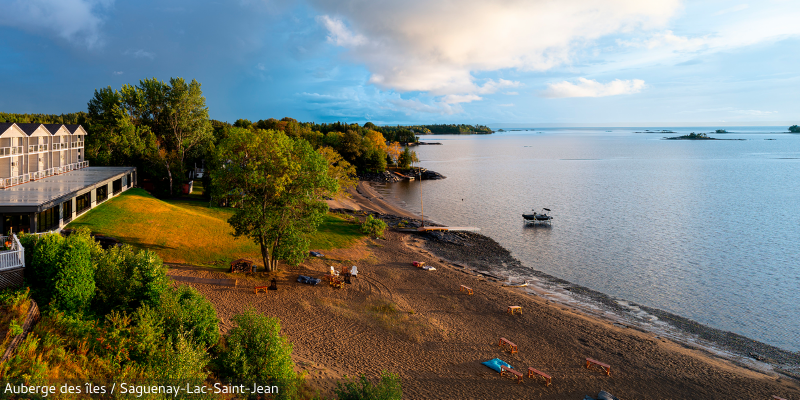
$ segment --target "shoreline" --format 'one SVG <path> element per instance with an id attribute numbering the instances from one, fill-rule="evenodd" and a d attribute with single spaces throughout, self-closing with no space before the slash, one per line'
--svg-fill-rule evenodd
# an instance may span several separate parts
<path id="1" fill-rule="evenodd" d="M 614 297 L 525 266 L 506 249 L 494 240 L 479 233 L 467 232 L 432 232 L 420 235 L 426 237 L 426 249 L 457 267 L 463 268 L 497 281 L 517 282 L 524 281 L 530 285 L 521 289 L 529 295 L 543 298 L 579 310 L 584 313 L 616 324 L 669 339 L 689 348 L 699 349 L 715 356 L 756 371 L 780 374 L 800 382 L 800 353 L 779 348 L 741 335 L 704 325 L 690 319 L 655 308 Z M 365 194 L 371 198 L 380 198 L 380 204 L 389 205 L 388 209 L 371 210 L 390 221 L 403 219 L 412 221 L 419 226 L 420 218 L 391 199 L 386 199 L 368 182 L 359 182 L 359 194 Z M 482 254 L 477 257 L 463 250 L 464 245 L 490 248 L 488 257 Z M 393 215 L 389 210 L 403 210 L 403 216 Z M 426 219 L 426 223 L 438 225 Z M 387 222 L 391 228 L 394 224 Z"/>
<path id="2" fill-rule="evenodd" d="M 330 395 L 342 378 L 364 376 L 374 382 L 383 370 L 400 376 L 404 399 L 422 400 L 520 398 L 567 400 L 595 397 L 601 389 L 623 399 L 759 399 L 774 396 L 800 400 L 800 382 L 776 373 L 738 365 L 715 354 L 611 319 L 599 307 L 594 315 L 544 292 L 531 295 L 536 285 L 525 288 L 505 287 L 505 279 L 487 268 L 472 269 L 440 255 L 447 245 L 490 266 L 509 252 L 486 236 L 426 238 L 419 234 L 386 229 L 384 240 L 365 238 L 348 248 L 321 250 L 323 257 L 312 257 L 296 266 L 281 264 L 279 271 L 239 274 L 189 266 L 174 266 L 169 271 L 174 284 L 187 284 L 197 289 L 214 304 L 223 334 L 235 326 L 232 317 L 250 309 L 280 320 L 281 334 L 293 345 L 292 358 L 297 372 L 304 375 L 309 399 L 315 391 Z M 351 198 L 330 201 L 347 206 L 359 219 L 381 207 L 392 205 L 368 188 L 362 187 L 363 196 L 354 189 Z M 523 373 L 531 366 L 552 376 L 552 385 L 546 386 L 541 380 L 526 377 L 520 384 L 480 364 L 496 357 Z M 324 278 L 332 266 L 338 270 L 356 265 L 359 273 L 350 284 L 338 289 L 323 283 L 315 286 L 297 282 L 298 275 Z M 587 356 L 612 366 L 611 375 L 584 366 Z M 519 347 L 513 354 L 498 346 L 498 338 L 507 338 Z M 255 287 L 268 285 L 275 278 L 279 290 L 255 293 Z M 221 280 L 237 279 L 236 287 L 213 284 Z M 436 269 L 428 271 L 412 266 L 412 262 L 422 262 Z M 521 306 L 522 313 L 508 314 L 508 306 Z M 471 295 L 460 291 L 461 284 L 475 290 Z M 399 221 L 417 218 L 386 217 Z"/>

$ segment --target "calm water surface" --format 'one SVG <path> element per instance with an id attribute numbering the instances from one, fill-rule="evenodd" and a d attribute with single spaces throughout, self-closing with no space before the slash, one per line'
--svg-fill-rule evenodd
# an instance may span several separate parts
<path id="1" fill-rule="evenodd" d="M 444 180 L 392 184 L 381 190 L 405 203 L 408 209 L 419 212 L 421 191 L 426 219 L 454 226 L 474 226 L 509 249 L 526 266 L 611 295 L 678 314 L 713 327 L 738 333 L 788 350 L 800 351 L 800 135 L 778 133 L 786 127 L 726 128 L 736 133 L 714 136 L 745 141 L 664 141 L 659 138 L 694 132 L 709 132 L 708 128 L 673 128 L 678 134 L 634 133 L 645 128 L 547 129 L 480 136 L 423 136 L 421 140 L 441 142 L 442 146 L 422 146 L 415 148 L 423 166 L 449 177 Z M 521 213 L 547 206 L 555 217 L 551 228 L 525 226 Z"/>

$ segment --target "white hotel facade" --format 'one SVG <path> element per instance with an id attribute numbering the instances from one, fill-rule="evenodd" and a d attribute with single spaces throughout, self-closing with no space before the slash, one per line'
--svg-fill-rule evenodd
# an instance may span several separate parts
<path id="1" fill-rule="evenodd" d="M 108 199 L 135 185 L 137 170 L 133 167 L 90 167 L 85 158 L 85 138 L 87 133 L 81 125 L 22 123 L 0 123 L 0 232 L 44 232 L 58 229 L 77 216 Z"/>

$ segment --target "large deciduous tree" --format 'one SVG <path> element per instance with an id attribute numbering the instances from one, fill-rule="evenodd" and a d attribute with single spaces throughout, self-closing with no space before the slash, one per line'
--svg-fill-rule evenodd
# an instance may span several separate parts
<path id="1" fill-rule="evenodd" d="M 237 205 L 235 213 L 228 221 L 235 231 L 233 235 L 248 237 L 260 246 L 264 265 L 268 271 L 277 270 L 277 260 L 284 260 L 294 265 L 303 260 L 309 249 L 309 235 L 314 232 L 329 208 L 322 198 L 338 191 L 337 181 L 328 174 L 328 161 L 305 140 L 289 138 L 284 132 L 232 128 L 227 138 L 221 141 L 217 147 L 215 165 L 211 174 L 217 196 Z"/>
<path id="2" fill-rule="evenodd" d="M 212 130 L 200 85 L 195 79 L 188 83 L 182 78 L 171 78 L 168 83 L 151 78 L 141 80 L 137 86 L 124 85 L 119 92 L 109 88 L 97 90 L 88 105 L 92 133 L 87 140 L 87 156 L 102 164 L 133 163 L 137 160 L 146 161 L 163 168 L 170 185 L 169 192 L 172 196 L 175 176 L 180 176 L 180 184 L 185 177 L 187 156 L 211 139 Z"/>

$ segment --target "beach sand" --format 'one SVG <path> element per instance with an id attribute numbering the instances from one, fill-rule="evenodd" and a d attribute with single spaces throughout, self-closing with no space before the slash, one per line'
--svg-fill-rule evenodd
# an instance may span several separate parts
<path id="1" fill-rule="evenodd" d="M 771 399 L 773 395 L 789 399 L 800 399 L 800 382 L 775 373 L 742 367 L 702 349 L 690 348 L 646 331 L 630 328 L 532 294 L 521 288 L 502 287 L 502 282 L 449 263 L 431 252 L 428 242 L 416 234 L 387 231 L 385 240 L 366 239 L 353 248 L 323 252 L 327 257 L 310 259 L 297 267 L 283 267 L 279 273 L 241 276 L 236 288 L 189 282 L 212 301 L 221 320 L 223 332 L 231 328 L 231 317 L 250 307 L 281 320 L 283 334 L 293 343 L 293 357 L 311 389 L 330 394 L 338 379 L 363 373 L 374 380 L 383 370 L 399 374 L 406 399 L 582 399 L 586 395 L 595 396 L 603 389 L 622 399 Z M 349 199 L 331 204 L 332 208 L 360 209 L 414 218 L 411 214 L 386 201 L 365 183 Z M 295 282 L 298 274 L 322 277 L 332 265 L 339 268 L 356 264 L 360 275 L 342 289 L 333 289 L 324 282 L 316 287 Z M 524 373 L 531 366 L 552 376 L 552 385 L 545 386 L 542 379 L 525 378 L 522 384 L 502 376 L 479 363 L 498 357 Z M 230 278 L 234 275 L 207 269 L 184 266 L 171 268 L 169 274 L 212 279 Z M 587 356 L 611 365 L 611 377 L 596 368 L 585 369 Z M 279 290 L 254 294 L 254 286 L 268 285 L 273 276 L 277 278 Z M 520 351 L 512 355 L 497 345 L 502 336 L 515 343 Z M 412 261 L 423 261 L 437 270 L 427 271 L 411 266 Z M 511 304 L 522 307 L 522 314 L 510 315 L 505 311 Z M 459 292 L 460 284 L 473 288 L 473 296 Z"/>

